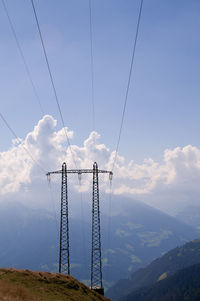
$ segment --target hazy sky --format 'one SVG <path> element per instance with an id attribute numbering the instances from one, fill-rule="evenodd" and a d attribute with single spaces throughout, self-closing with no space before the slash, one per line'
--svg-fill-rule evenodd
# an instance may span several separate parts
<path id="1" fill-rule="evenodd" d="M 200 2 L 196 0 L 144 0 L 143 10 L 133 73 L 119 152 L 124 158 L 126 165 L 131 160 L 143 167 L 144 158 L 150 158 L 162 165 L 166 165 L 177 152 L 173 150 L 180 146 L 179 155 L 185 154 L 189 151 L 198 154 L 195 167 L 199 172 L 199 143 L 200 122 L 199 118 L 200 106 L 199 98 L 200 82 L 200 41 L 199 37 L 200 21 Z M 66 126 L 75 133 L 71 143 L 82 147 L 83 143 L 89 136 L 92 130 L 91 80 L 90 67 L 89 10 L 88 0 L 52 0 L 46 1 L 34 0 L 47 50 Z M 119 128 L 129 69 L 139 7 L 140 2 L 135 0 L 92 0 L 93 43 L 94 59 L 95 129 L 101 136 L 99 141 L 109 148 L 109 153 L 115 150 Z M 2 5 L 0 13 L 0 78 L 1 86 L 0 95 L 1 111 L 20 138 L 24 139 L 43 116 L 29 81 Z M 58 133 L 62 127 L 45 63 L 30 0 L 5 0 L 8 9 L 41 101 L 44 112 L 58 121 L 55 129 Z M 8 154 L 8 149 L 12 147 L 12 136 L 0 119 L 0 151 Z M 158 168 L 154 166 L 154 181 L 151 173 L 143 170 L 143 179 L 151 178 L 151 182 L 155 182 L 155 170 Z M 165 149 L 171 149 L 171 155 L 163 160 Z M 123 171 L 129 184 L 127 169 L 120 172 L 123 179 Z M 129 189 L 138 189 L 133 181 Z M 197 148 L 184 149 L 188 144 Z M 200 193 L 195 191 L 195 199 Z M 133 167 L 132 173 L 138 174 Z M 190 163 L 190 154 L 186 158 Z M 16 165 L 14 158 L 11 164 Z M 193 191 L 190 185 L 190 194 Z"/>

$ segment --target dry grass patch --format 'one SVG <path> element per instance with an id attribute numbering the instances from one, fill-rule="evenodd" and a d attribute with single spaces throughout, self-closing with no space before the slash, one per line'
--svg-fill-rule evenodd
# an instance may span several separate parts
<path id="1" fill-rule="evenodd" d="M 24 301 L 28 300 L 33 301 L 42 301 L 42 299 L 38 297 L 32 296 L 29 291 L 25 288 L 15 285 L 11 283 L 6 282 L 2 280 L 0 280 L 0 301 Z"/>
<path id="2" fill-rule="evenodd" d="M 74 279 L 72 276 L 66 276 L 59 274 L 55 274 L 44 272 L 35 272 L 27 270 L 4 269 L 0 269 L 0 301 L 104 301 L 109 300 L 102 296 L 90 290 L 88 287 Z"/>

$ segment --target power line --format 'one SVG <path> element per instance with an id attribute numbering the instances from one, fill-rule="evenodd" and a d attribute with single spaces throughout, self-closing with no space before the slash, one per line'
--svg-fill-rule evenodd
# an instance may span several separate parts
<path id="1" fill-rule="evenodd" d="M 18 49 L 23 63 L 29 80 L 31 85 L 36 99 L 37 99 L 42 115 L 43 117 L 45 114 L 45 113 L 39 96 L 37 92 L 37 90 L 32 77 L 31 74 L 31 73 L 21 46 L 14 26 L 11 18 L 7 7 L 4 0 L 2 0 L 3 7 L 9 23 L 11 30 L 12 33 Z M 8 128 L 8 124 L 6 124 L 7 126 Z M 13 134 L 14 134 L 13 130 L 12 133 Z M 18 137 L 15 138 L 18 139 Z M 5 118 L 4 121 L 5 123 Z M 11 129 L 10 127 L 9 129 Z M 49 128 L 49 125 L 48 126 Z"/>
<path id="2" fill-rule="evenodd" d="M 48 71 L 50 78 L 51 83 L 53 90 L 56 102 L 60 116 L 64 130 L 67 140 L 68 145 L 71 153 L 73 162 L 77 169 L 77 165 L 75 160 L 74 155 L 72 151 L 71 146 L 68 135 L 66 129 L 64 120 L 61 109 L 59 101 L 58 96 L 54 82 L 53 76 L 51 70 L 49 61 L 46 50 L 42 34 L 39 22 L 36 11 L 35 7 L 34 2 L 35 1 L 31 0 L 32 7 L 33 9 L 34 15 L 36 22 L 39 34 L 41 43 L 47 66 Z"/>
<path id="3" fill-rule="evenodd" d="M 91 65 L 90 63 L 91 71 L 91 90 L 92 110 L 92 114 L 93 130 L 95 130 L 95 113 L 94 96 L 94 64 L 93 47 L 93 34 L 92 27 L 93 29 L 92 22 L 92 9 L 91 0 L 89 0 L 89 7 L 90 25 L 90 55 Z"/>
<path id="4" fill-rule="evenodd" d="M 127 86 L 125 96 L 124 104 L 123 108 L 121 121 L 119 130 L 119 134 L 118 138 L 117 143 L 114 160 L 113 162 L 112 171 L 114 170 L 115 165 L 118 151 L 121 137 L 124 120 L 127 103 L 129 93 L 131 77 L 132 77 L 133 66 L 135 57 L 137 43 L 138 37 L 139 29 L 141 18 L 143 4 L 143 0 L 141 0 L 139 12 L 137 24 L 135 37 L 134 41 L 132 54 L 131 61 L 128 78 Z"/>
<path id="5" fill-rule="evenodd" d="M 120 125 L 118 138 L 116 148 L 115 155 L 112 168 L 112 172 L 113 172 L 115 165 L 118 151 L 121 137 L 124 120 L 127 103 L 129 92 L 130 84 L 133 68 L 134 61 L 135 57 L 137 43 L 139 30 L 141 18 L 142 11 L 143 5 L 143 0 L 141 0 L 140 7 L 139 11 L 137 24 L 135 37 L 134 41 L 132 54 L 130 67 L 129 72 L 128 79 L 125 96 L 124 104 L 123 108 L 121 121 Z M 111 228 L 111 209 L 112 189 L 112 185 L 110 181 L 109 201 L 109 205 L 108 222 L 108 279 L 109 277 L 109 266 L 110 256 L 109 252 Z"/>
<path id="6" fill-rule="evenodd" d="M 2 120 L 6 126 L 12 134 L 16 139 L 19 144 L 21 144 L 21 145 L 28 155 L 32 160 L 42 171 L 42 172 L 46 173 L 46 171 L 40 163 L 35 159 L 34 158 L 29 150 L 22 144 L 20 139 L 18 137 L 15 132 L 8 123 L 2 114 L 1 112 L 0 115 L 0 116 Z"/>
<path id="7" fill-rule="evenodd" d="M 37 100 L 41 111 L 43 116 L 45 115 L 45 113 L 39 96 L 37 92 L 37 90 L 31 75 L 31 73 L 24 54 L 21 46 L 14 26 L 11 18 L 7 7 L 4 0 L 2 0 L 3 7 L 5 11 L 5 13 L 7 17 L 11 30 L 14 38 L 22 60 L 29 80 L 31 84 L 34 94 Z"/>
<path id="8" fill-rule="evenodd" d="M 6 15 L 12 32 L 14 38 L 18 49 L 22 60 L 24 65 L 25 69 L 26 72 L 31 85 L 35 96 L 37 100 L 41 111 L 44 116 L 44 111 L 42 106 L 41 101 L 37 92 L 36 87 L 34 83 L 31 75 L 30 70 L 26 61 L 24 54 L 20 45 L 19 39 L 18 38 L 13 24 L 10 16 L 6 5 L 4 0 L 2 0 L 2 4 Z"/>

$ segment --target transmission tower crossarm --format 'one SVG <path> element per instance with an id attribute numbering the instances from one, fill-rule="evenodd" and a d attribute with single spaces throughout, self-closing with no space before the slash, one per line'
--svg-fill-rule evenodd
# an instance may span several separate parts
<path id="1" fill-rule="evenodd" d="M 62 174 L 62 170 L 57 170 L 59 171 L 54 171 L 46 173 L 46 175 L 47 177 L 51 175 L 52 174 Z"/>
<path id="2" fill-rule="evenodd" d="M 89 173 L 93 173 L 93 169 L 70 169 L 72 170 L 67 170 L 67 173 L 76 174 Z M 52 174 L 61 174 L 62 172 L 62 170 L 59 170 L 57 171 L 48 172 L 46 175 L 46 176 L 50 176 Z M 98 168 L 98 173 L 110 173 L 108 174 L 113 175 L 113 172 L 111 171 L 103 170 L 99 170 Z"/>

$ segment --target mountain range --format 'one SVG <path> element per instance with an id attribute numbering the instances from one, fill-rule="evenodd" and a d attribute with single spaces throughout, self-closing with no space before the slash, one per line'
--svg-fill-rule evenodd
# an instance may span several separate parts
<path id="1" fill-rule="evenodd" d="M 178 213 L 177 213 L 175 217 L 179 220 L 187 224 L 197 228 L 198 229 L 200 229 L 200 206 L 194 206 L 190 205 L 192 206 L 187 206 L 184 208 Z"/>
<path id="2" fill-rule="evenodd" d="M 131 275 L 128 279 L 124 279 L 119 281 L 111 288 L 107 291 L 107 295 L 114 301 L 120 300 L 138 300 L 151 300 L 153 301 L 162 299 L 153 299 L 155 298 L 149 299 L 145 299 L 149 292 L 152 292 L 152 297 L 154 294 L 154 289 L 159 291 L 161 286 L 163 290 L 168 288 L 167 287 L 172 285 L 176 278 L 171 278 L 174 280 L 166 280 L 164 283 L 163 280 L 168 279 L 174 275 L 178 271 L 189 267 L 195 264 L 200 264 L 200 239 L 195 240 L 187 243 L 182 246 L 173 249 L 154 261 L 146 267 L 138 270 Z M 198 265 L 197 269 L 200 273 L 200 265 Z M 176 299 L 172 299 L 163 299 L 164 300 L 178 300 Z M 126 295 L 130 297 L 124 298 L 122 297 Z M 183 271 L 182 273 L 186 275 L 187 273 Z M 181 274 L 178 274 L 179 279 Z M 160 284 L 156 284 L 159 282 Z"/>
<path id="3" fill-rule="evenodd" d="M 200 301 L 200 264 L 196 264 L 188 267 L 184 269 L 177 271 L 174 275 L 170 276 L 163 280 L 156 283 L 151 286 L 147 287 L 137 290 L 119 300 L 122 301 L 167 301 L 171 300 L 178 301 Z"/>
<path id="4" fill-rule="evenodd" d="M 142 203 L 129 199 L 118 197 L 113 197 L 112 204 L 111 216 L 107 216 L 104 205 L 102 202 L 101 219 L 102 252 L 103 274 L 104 287 L 107 288 L 122 278 L 126 278 L 134 271 L 147 265 L 154 259 L 171 249 L 188 241 L 198 237 L 198 231 L 192 227 L 181 222 L 153 208 Z M 59 219 L 57 222 L 53 213 L 45 209 L 33 209 L 18 203 L 0 203 L 0 266 L 5 267 L 13 267 L 19 269 L 41 270 L 51 272 L 58 272 L 59 239 Z M 73 276 L 89 285 L 90 272 L 91 234 L 91 209 L 90 207 L 83 220 L 80 216 L 70 216 L 69 220 L 70 234 L 70 248 L 71 270 Z"/>

